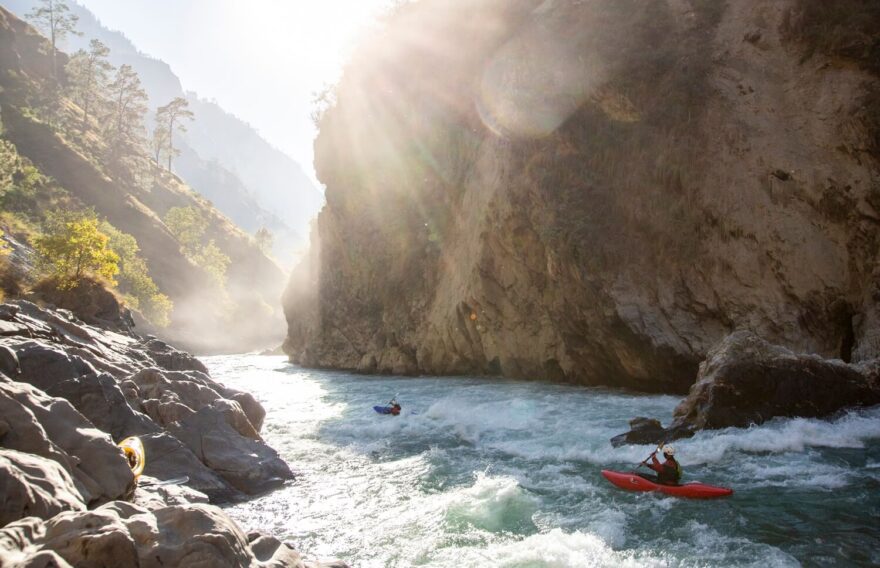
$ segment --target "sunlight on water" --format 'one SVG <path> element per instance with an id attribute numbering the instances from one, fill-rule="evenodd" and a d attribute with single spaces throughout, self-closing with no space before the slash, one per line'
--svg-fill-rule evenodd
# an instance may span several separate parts
<path id="1" fill-rule="evenodd" d="M 610 447 L 609 438 L 626 429 L 628 419 L 639 414 L 667 419 L 679 399 L 666 396 L 639 396 L 616 391 L 488 378 L 426 378 L 370 377 L 297 368 L 279 357 L 231 356 L 205 359 L 216 379 L 253 393 L 268 410 L 263 435 L 299 473 L 296 481 L 268 495 L 226 509 L 244 528 L 265 530 L 291 542 L 309 558 L 342 558 L 354 566 L 496 566 L 519 567 L 566 566 L 796 566 L 800 564 L 870 564 L 880 562 L 880 535 L 874 521 L 880 514 L 880 408 L 850 413 L 831 420 L 777 420 L 760 427 L 706 432 L 676 443 L 687 479 L 734 487 L 736 494 L 727 500 L 705 502 L 623 492 L 609 485 L 598 473 L 604 467 L 628 471 L 653 449 L 646 446 Z M 371 408 L 397 395 L 404 407 L 401 417 L 379 416 Z"/>

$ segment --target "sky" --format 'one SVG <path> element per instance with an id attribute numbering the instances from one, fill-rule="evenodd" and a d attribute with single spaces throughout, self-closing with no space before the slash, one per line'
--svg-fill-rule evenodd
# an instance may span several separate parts
<path id="1" fill-rule="evenodd" d="M 167 62 L 179 77 L 185 90 L 195 92 L 202 98 L 216 100 L 223 108 L 251 124 L 271 143 L 299 162 L 310 177 L 315 180 L 312 162 L 315 130 L 310 117 L 315 93 L 334 83 L 359 36 L 392 1 L 384 0 L 78 0 L 107 27 L 124 33 L 140 51 Z"/>

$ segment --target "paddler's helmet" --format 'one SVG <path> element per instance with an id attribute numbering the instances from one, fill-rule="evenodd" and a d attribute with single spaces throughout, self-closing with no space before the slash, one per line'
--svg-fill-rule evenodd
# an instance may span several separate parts
<path id="1" fill-rule="evenodd" d="M 670 445 L 663 445 L 662 450 L 663 454 L 669 456 L 674 456 L 675 452 L 674 447 Z"/>

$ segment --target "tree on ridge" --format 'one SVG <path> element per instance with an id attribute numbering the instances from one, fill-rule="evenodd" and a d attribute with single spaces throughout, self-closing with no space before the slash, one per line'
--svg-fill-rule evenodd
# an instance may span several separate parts
<path id="1" fill-rule="evenodd" d="M 57 79 L 57 54 L 58 44 L 64 40 L 68 34 L 81 35 L 75 28 L 78 21 L 78 16 L 69 13 L 69 7 L 65 0 L 39 0 L 39 5 L 25 16 L 47 35 L 52 47 L 53 78 Z"/>
<path id="2" fill-rule="evenodd" d="M 183 120 L 192 120 L 194 117 L 194 113 L 188 109 L 189 103 L 184 97 L 176 97 L 166 105 L 159 107 L 156 112 L 156 127 L 159 137 L 154 132 L 154 141 L 163 141 L 167 157 L 167 168 L 170 173 L 172 166 L 172 159 L 181 153 L 173 146 L 173 136 L 175 129 L 180 132 L 186 132 L 186 127 Z M 159 149 L 156 152 L 156 158 L 157 164 L 159 159 Z"/>
<path id="3" fill-rule="evenodd" d="M 101 103 L 106 103 L 105 97 L 109 84 L 109 77 L 114 67 L 106 60 L 110 52 L 108 47 L 97 39 L 91 39 L 89 46 L 89 51 L 79 50 L 72 56 L 66 68 L 70 85 L 71 97 L 80 107 L 84 111 L 80 128 L 81 134 L 86 129 L 90 113 L 100 111 Z"/>
<path id="4" fill-rule="evenodd" d="M 108 145 L 108 151 L 111 163 L 115 163 L 128 157 L 142 155 L 144 151 L 143 128 L 143 122 L 147 109 L 147 95 L 142 87 L 138 75 L 130 65 L 122 65 L 118 70 L 115 78 L 108 88 L 108 93 L 110 101 L 110 111 L 108 115 L 105 133 Z"/>

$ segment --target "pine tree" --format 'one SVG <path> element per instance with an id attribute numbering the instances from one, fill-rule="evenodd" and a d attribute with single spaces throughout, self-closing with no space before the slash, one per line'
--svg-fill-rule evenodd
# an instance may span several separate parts
<path id="1" fill-rule="evenodd" d="M 72 56 L 66 68 L 67 72 L 71 97 L 80 107 L 84 111 L 79 132 L 85 132 L 90 114 L 99 112 L 102 104 L 106 103 L 106 97 L 109 81 L 109 77 L 114 67 L 106 60 L 110 52 L 108 47 L 98 40 L 93 38 L 89 45 L 89 51 L 79 50 Z"/>
<path id="2" fill-rule="evenodd" d="M 105 135 L 108 145 L 109 155 L 111 163 L 115 164 L 127 158 L 140 155 L 144 152 L 143 124 L 144 116 L 147 110 L 147 96 L 135 71 L 128 65 L 122 65 L 117 72 L 114 80 L 109 86 L 108 90 L 110 110 L 107 120 Z"/>
<path id="3" fill-rule="evenodd" d="M 79 17 L 69 13 L 69 7 L 64 0 L 39 0 L 39 4 L 26 17 L 30 20 L 42 31 L 46 34 L 52 45 L 53 77 L 57 79 L 57 52 L 58 46 L 68 34 L 83 35 L 75 29 Z"/>
<path id="4" fill-rule="evenodd" d="M 195 114 L 188 109 L 188 101 L 182 97 L 176 97 L 171 102 L 166 105 L 159 107 L 156 112 L 156 116 L 157 130 L 164 139 L 164 149 L 167 155 L 167 168 L 170 172 L 172 168 L 172 159 L 181 153 L 173 145 L 173 136 L 175 129 L 180 132 L 187 131 L 183 120 L 192 120 Z M 156 150 L 156 156 L 157 164 L 159 157 L 159 150 Z M 156 133 L 154 133 L 154 141 L 156 138 Z"/>
<path id="5" fill-rule="evenodd" d="M 168 132 L 166 126 L 162 123 L 157 123 L 153 132 L 152 144 L 151 148 L 153 152 L 155 161 L 157 167 L 161 167 L 160 160 L 166 147 L 168 139 Z"/>

